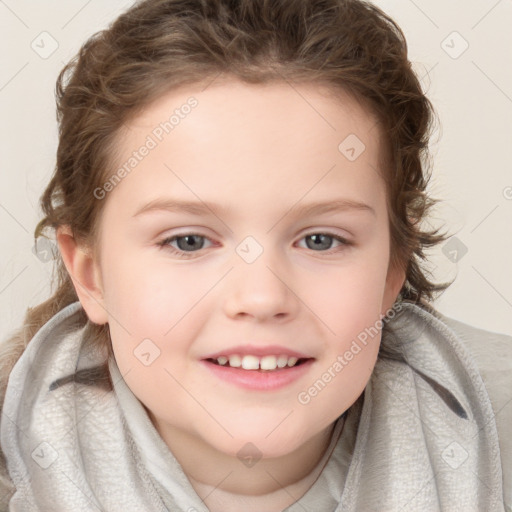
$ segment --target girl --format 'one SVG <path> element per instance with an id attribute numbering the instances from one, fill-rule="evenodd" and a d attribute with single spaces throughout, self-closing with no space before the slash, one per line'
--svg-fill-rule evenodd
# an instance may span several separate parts
<path id="1" fill-rule="evenodd" d="M 482 331 L 442 316 L 428 303 L 449 285 L 431 283 L 420 263 L 425 249 L 446 239 L 446 234 L 421 228 L 433 200 L 425 196 L 428 177 L 425 160 L 433 110 L 410 66 L 403 34 L 391 19 L 373 5 L 357 0 L 297 1 L 147 0 L 137 3 L 106 30 L 92 37 L 59 76 L 57 87 L 60 139 L 55 173 L 41 200 L 45 216 L 36 229 L 36 236 L 54 232 L 59 246 L 58 289 L 51 299 L 29 312 L 24 327 L 2 354 L 2 493 L 4 510 L 244 511 L 511 510 L 510 438 L 511 408 L 510 337 Z"/>

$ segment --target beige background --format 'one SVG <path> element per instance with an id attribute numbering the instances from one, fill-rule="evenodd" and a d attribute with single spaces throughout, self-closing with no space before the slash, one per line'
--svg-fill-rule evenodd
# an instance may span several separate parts
<path id="1" fill-rule="evenodd" d="M 431 221 L 436 225 L 443 222 L 454 236 L 447 247 L 440 247 L 432 252 L 430 268 L 436 280 L 457 279 L 435 304 L 442 313 L 481 328 L 512 334 L 512 67 L 509 60 L 512 43 L 512 3 L 508 0 L 462 0 L 447 2 L 440 0 L 380 0 L 375 2 L 393 17 L 403 29 L 409 42 L 410 56 L 440 117 L 441 130 L 432 144 L 435 170 L 430 193 L 444 202 Z M 55 81 L 60 70 L 92 33 L 103 28 L 132 2 L 125 0 L 79 0 L 55 1 L 0 0 L 0 35 L 2 62 L 0 67 L 1 151 L 0 222 L 2 234 L 0 256 L 0 340 L 20 323 L 26 308 L 37 304 L 48 295 L 52 263 L 42 261 L 32 252 L 34 228 L 40 216 L 38 200 L 52 172 L 57 144 L 54 96 Z"/>

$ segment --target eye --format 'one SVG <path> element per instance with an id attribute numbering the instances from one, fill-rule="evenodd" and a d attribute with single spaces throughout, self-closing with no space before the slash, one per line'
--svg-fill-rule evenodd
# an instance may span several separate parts
<path id="1" fill-rule="evenodd" d="M 338 242 L 340 246 L 349 246 L 352 244 L 350 242 L 341 236 L 330 233 L 310 233 L 300 240 L 306 240 L 306 247 L 313 250 L 317 252 L 325 252 L 324 249 L 329 249 L 333 242 Z"/>
<path id="2" fill-rule="evenodd" d="M 172 254 L 185 258 L 194 256 L 192 254 L 204 248 L 204 241 L 209 239 L 199 234 L 189 233 L 180 235 L 175 235 L 171 237 L 168 237 L 157 244 L 161 247 L 170 250 Z M 175 241 L 177 245 L 177 248 L 172 245 Z"/>
<path id="3" fill-rule="evenodd" d="M 171 236 L 164 239 L 157 244 L 160 248 L 164 248 L 180 258 L 189 258 L 194 257 L 194 253 L 198 252 L 203 249 L 205 240 L 211 242 L 208 238 L 202 235 L 194 233 L 186 233 L 184 234 Z M 338 242 L 338 247 L 349 246 L 353 244 L 341 236 L 325 232 L 309 233 L 299 240 L 306 240 L 306 248 L 318 252 L 326 252 L 329 254 L 339 251 L 332 251 L 328 252 L 326 250 L 330 249 L 334 242 Z M 177 244 L 176 248 L 173 244 Z"/>

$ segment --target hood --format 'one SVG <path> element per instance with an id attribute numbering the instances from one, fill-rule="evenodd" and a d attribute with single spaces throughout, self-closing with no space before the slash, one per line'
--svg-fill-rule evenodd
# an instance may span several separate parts
<path id="1" fill-rule="evenodd" d="M 80 327 L 84 312 L 78 302 L 64 308 L 39 330 L 15 366 L 9 380 L 0 427 L 0 438 L 10 476 L 17 490 L 10 502 L 10 510 L 25 511 L 141 511 L 208 512 L 165 443 L 156 431 L 143 407 L 126 385 L 114 360 L 95 350 L 87 342 L 86 327 Z M 358 414 L 348 415 L 347 421 L 358 421 L 354 450 L 336 511 L 425 511 L 474 510 L 503 511 L 503 489 L 498 438 L 491 404 L 477 367 L 460 340 L 434 313 L 414 304 L 401 303 L 399 312 L 387 322 L 377 363 L 363 394 L 351 407 L 358 408 Z"/>

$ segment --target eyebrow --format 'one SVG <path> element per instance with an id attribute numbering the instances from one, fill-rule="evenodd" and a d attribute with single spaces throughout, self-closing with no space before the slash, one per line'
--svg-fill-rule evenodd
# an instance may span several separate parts
<path id="1" fill-rule="evenodd" d="M 133 216 L 134 217 L 147 213 L 156 211 L 183 212 L 198 216 L 204 216 L 221 214 L 225 217 L 231 210 L 222 205 L 205 201 L 183 201 L 170 198 L 162 198 L 151 201 L 139 209 Z M 330 201 L 320 201 L 293 207 L 282 216 L 290 215 L 294 217 L 310 216 L 336 212 L 351 211 L 369 212 L 376 217 L 376 211 L 368 204 L 358 201 L 350 199 L 338 199 Z"/>

